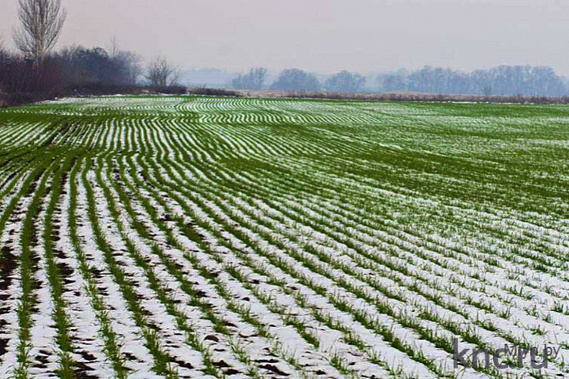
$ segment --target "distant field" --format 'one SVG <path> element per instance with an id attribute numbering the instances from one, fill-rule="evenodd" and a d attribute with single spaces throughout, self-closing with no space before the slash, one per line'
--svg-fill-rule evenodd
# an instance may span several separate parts
<path id="1" fill-rule="evenodd" d="M 63 100 L 47 104 L 0 110 L 0 377 L 163 377 L 414 378 L 547 377 L 569 371 L 569 253 L 569 106 L 540 106 L 399 103 L 170 97 L 112 97 Z M 561 350 L 544 369 L 453 368 L 454 338 L 462 348 L 484 348 L 493 353 L 506 344 L 525 347 L 551 345 Z"/>

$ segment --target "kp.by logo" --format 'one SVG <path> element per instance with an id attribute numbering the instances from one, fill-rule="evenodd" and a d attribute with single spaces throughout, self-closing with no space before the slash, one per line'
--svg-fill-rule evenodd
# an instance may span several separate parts
<path id="1" fill-rule="evenodd" d="M 454 352 L 453 356 L 455 369 L 461 367 L 472 368 L 476 369 L 481 368 L 488 368 L 493 365 L 496 368 L 501 370 L 519 368 L 523 368 L 529 355 L 529 367 L 537 370 L 542 369 L 546 369 L 550 360 L 554 360 L 558 355 L 560 351 L 560 347 L 555 348 L 546 344 L 539 347 L 524 348 L 513 345 L 504 345 L 504 348 L 499 348 L 492 352 L 486 349 L 467 349 L 459 350 L 459 342 L 457 338 L 453 338 L 453 342 Z"/>

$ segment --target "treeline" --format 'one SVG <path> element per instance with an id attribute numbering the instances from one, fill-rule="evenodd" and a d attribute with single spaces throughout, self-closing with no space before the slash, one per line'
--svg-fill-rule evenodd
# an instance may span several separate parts
<path id="1" fill-rule="evenodd" d="M 345 71 L 340 72 L 330 77 L 322 83 L 318 79 L 315 75 L 299 69 L 289 69 L 283 70 L 272 84 L 267 85 L 268 71 L 266 68 L 254 68 L 245 74 L 241 74 L 234 78 L 231 84 L 234 89 L 245 90 L 256 90 L 267 89 L 283 91 L 307 91 L 316 92 L 320 91 L 341 92 L 357 92 L 362 91 L 366 81 L 364 77 L 356 73 Z"/>
<path id="2" fill-rule="evenodd" d="M 501 66 L 484 70 L 477 70 L 469 73 L 448 69 L 428 67 L 415 71 L 402 71 L 379 76 L 379 87 L 382 92 L 407 92 L 432 93 L 450 95 L 461 95 L 465 94 L 491 96 L 565 96 L 569 91 L 566 80 L 555 73 L 553 69 L 549 67 L 519 66 Z"/>
<path id="3" fill-rule="evenodd" d="M 19 28 L 14 31 L 13 40 L 17 51 L 8 51 L 0 39 L 0 105 L 13 105 L 67 95 L 90 94 L 140 93 L 144 88 L 162 92 L 178 93 L 186 90 L 178 86 L 179 69 L 164 58 L 157 58 L 144 68 L 141 59 L 136 53 L 120 49 L 115 39 L 110 48 L 106 49 L 98 47 L 90 48 L 79 46 L 67 47 L 57 52 L 53 49 L 60 35 L 67 16 L 60 0 L 18 0 L 18 8 Z"/>
<path id="4" fill-rule="evenodd" d="M 113 88 L 133 86 L 137 84 L 142 72 L 142 68 L 138 55 L 127 51 L 116 51 L 110 54 L 107 50 L 100 48 L 86 48 L 77 46 L 67 48 L 55 53 L 48 55 L 39 62 L 19 54 L 3 52 L 0 62 L 0 87 L 6 94 L 36 94 L 49 97 L 71 92 L 81 92 L 86 90 L 103 91 L 105 87 Z"/>
<path id="5" fill-rule="evenodd" d="M 491 69 L 474 71 L 470 73 L 448 69 L 427 67 L 415 71 L 401 70 L 394 73 L 383 74 L 365 77 L 359 74 L 346 71 L 339 72 L 321 81 L 313 74 L 297 69 L 291 69 L 283 70 L 272 84 L 267 83 L 268 71 L 263 68 L 250 69 L 249 73 L 237 76 L 232 83 L 232 88 L 248 90 L 263 89 L 286 91 L 331 92 L 357 92 L 403 93 L 407 92 L 431 94 L 454 95 L 509 96 L 548 96 L 555 97 L 564 96 L 569 93 L 568 83 L 566 79 L 557 75 L 551 67 L 517 66 L 500 66 Z"/>
<path id="6" fill-rule="evenodd" d="M 5 102 L 11 105 L 61 96 L 89 94 L 139 93 L 145 90 L 174 93 L 182 92 L 183 88 L 178 85 L 178 69 L 163 58 L 158 58 L 145 67 L 141 59 L 136 53 L 115 48 L 107 49 L 96 47 L 91 49 L 75 45 L 47 55 L 40 61 L 25 56 L 16 52 L 0 51 L 0 92 Z"/>

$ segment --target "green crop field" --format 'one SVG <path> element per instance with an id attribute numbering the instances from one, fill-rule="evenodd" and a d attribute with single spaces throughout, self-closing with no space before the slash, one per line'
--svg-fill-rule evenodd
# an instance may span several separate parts
<path id="1" fill-rule="evenodd" d="M 326 378 L 416 378 L 547 377 L 569 375 L 569 106 L 399 103 L 175 97 L 164 96 L 69 99 L 0 111 L 0 377 L 127 378 L 179 377 Z M 465 349 L 479 348 L 494 353 L 505 346 L 532 347 L 552 346 L 558 351 L 547 358 L 547 369 L 537 370 L 528 364 L 500 369 L 492 365 L 454 364 L 455 344 Z M 499 362 L 511 365 L 513 357 L 502 355 Z"/>

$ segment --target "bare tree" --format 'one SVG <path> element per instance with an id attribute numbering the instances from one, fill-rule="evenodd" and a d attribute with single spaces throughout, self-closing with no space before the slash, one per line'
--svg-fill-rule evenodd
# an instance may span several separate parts
<path id="1" fill-rule="evenodd" d="M 166 59 L 162 57 L 158 57 L 149 65 L 146 77 L 151 86 L 160 87 L 169 87 L 178 85 L 178 82 L 180 78 L 180 72 L 179 68 L 172 64 Z"/>
<path id="2" fill-rule="evenodd" d="M 57 42 L 66 19 L 66 12 L 61 5 L 61 0 L 19 0 L 18 16 L 21 24 L 19 29 L 14 32 L 14 41 L 16 46 L 23 54 L 40 62 L 44 59 Z"/>
<path id="3" fill-rule="evenodd" d="M 107 49 L 108 56 L 113 63 L 113 65 L 118 72 L 116 73 L 121 79 L 122 83 L 134 86 L 138 84 L 139 78 L 143 75 L 143 70 L 141 64 L 141 57 L 137 54 L 131 51 L 122 50 L 119 41 L 115 35 L 111 40 L 109 47 Z"/>
<path id="4" fill-rule="evenodd" d="M 0 71 L 5 65 L 8 57 L 8 53 L 4 45 L 3 35 L 0 35 Z"/>
<path id="5" fill-rule="evenodd" d="M 232 80 L 232 84 L 233 88 L 240 89 L 251 89 L 255 90 L 262 89 L 265 83 L 269 71 L 265 68 L 259 67 L 250 69 L 249 73 L 245 74 L 241 74 Z"/>
<path id="6" fill-rule="evenodd" d="M 117 56 L 120 52 L 121 51 L 119 42 L 117 37 L 115 36 L 114 35 L 110 42 L 110 44 L 107 50 L 108 53 L 111 58 L 113 58 Z"/>

